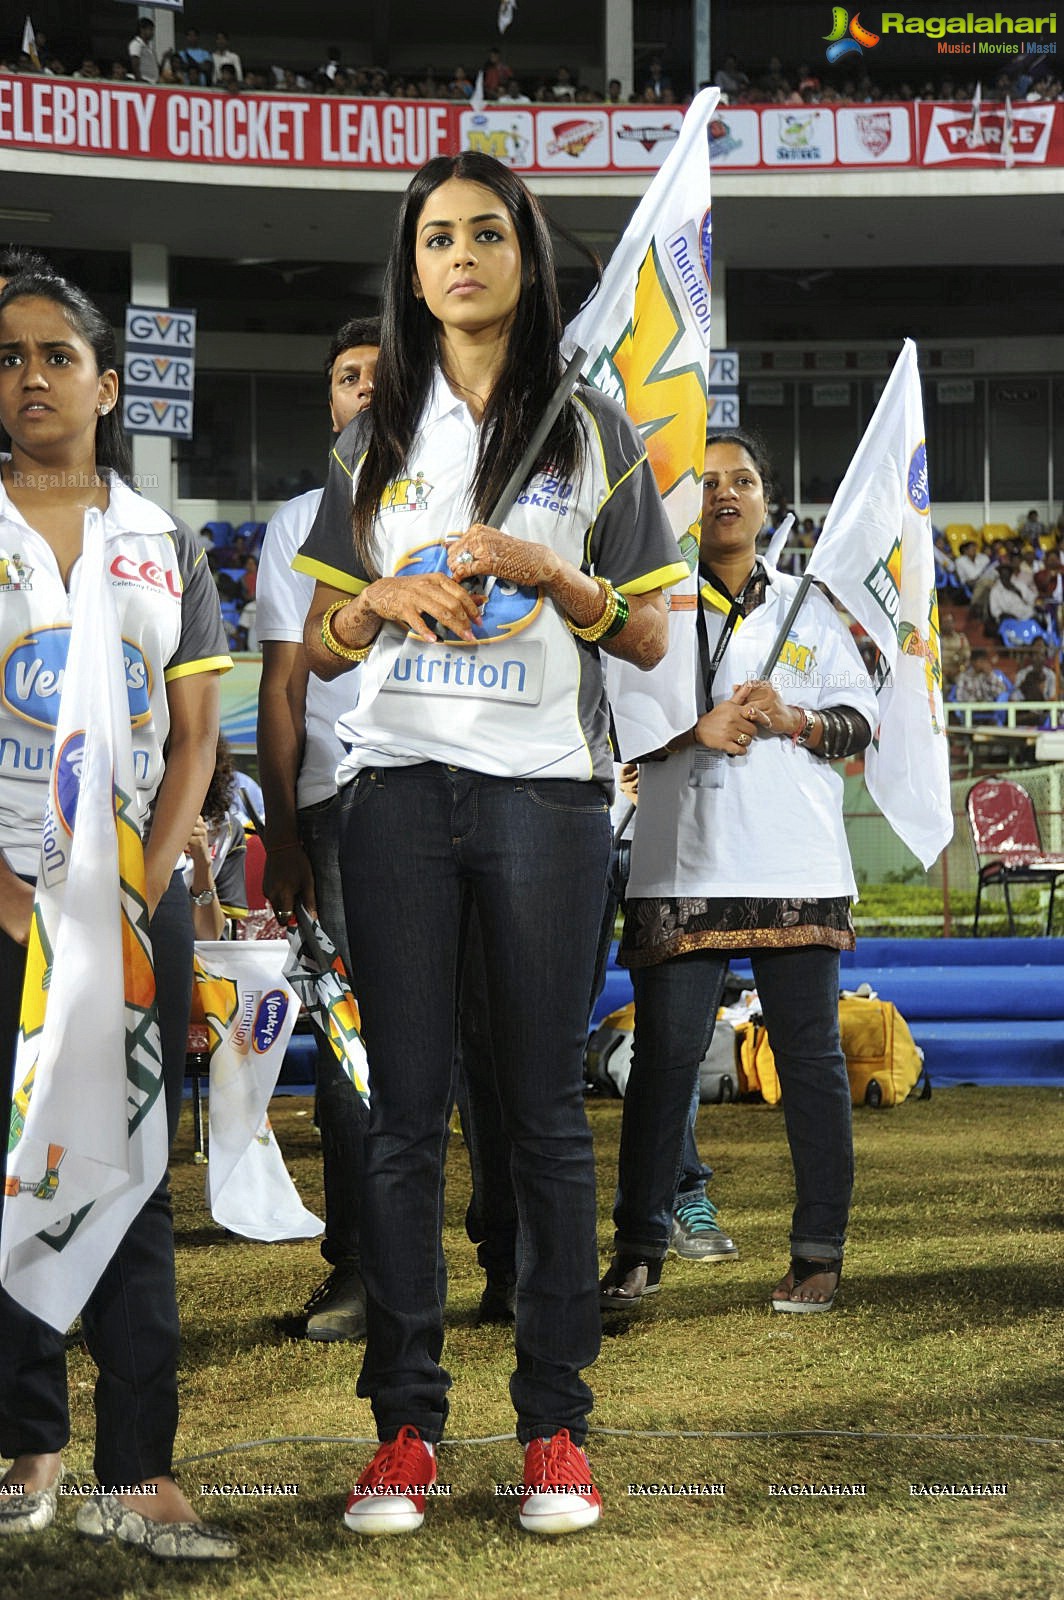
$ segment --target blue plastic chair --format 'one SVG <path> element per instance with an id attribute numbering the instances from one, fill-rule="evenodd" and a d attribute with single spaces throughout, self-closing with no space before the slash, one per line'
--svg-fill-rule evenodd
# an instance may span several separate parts
<path id="1" fill-rule="evenodd" d="M 1035 639 L 1041 638 L 1049 645 L 1050 639 L 1034 618 L 1025 619 L 1003 618 L 999 625 L 999 635 L 1004 646 L 1009 649 L 1029 648 Z"/>
<path id="2" fill-rule="evenodd" d="M 265 533 L 266 523 L 259 521 L 245 521 L 236 530 L 236 536 L 241 536 L 245 538 L 249 554 L 258 554 Z"/>

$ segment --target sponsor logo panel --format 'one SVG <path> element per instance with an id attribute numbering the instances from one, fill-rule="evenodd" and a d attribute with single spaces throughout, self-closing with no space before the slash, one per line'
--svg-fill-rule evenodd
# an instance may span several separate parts
<path id="1" fill-rule="evenodd" d="M 535 129 L 533 115 L 514 106 L 481 111 L 462 111 L 460 119 L 460 147 L 490 155 L 513 168 L 531 168 L 535 163 Z"/>
<path id="2" fill-rule="evenodd" d="M 537 144 L 537 162 L 540 167 L 557 170 L 602 169 L 610 166 L 610 125 L 608 113 L 593 110 L 582 113 L 579 107 L 571 107 L 564 113 L 541 114 L 536 120 Z M 660 165 L 660 159 L 654 165 Z"/>
<path id="3" fill-rule="evenodd" d="M 612 160 L 615 167 L 626 169 L 656 169 L 660 167 L 673 143 L 677 139 L 682 121 L 682 111 L 648 106 L 633 107 L 630 112 L 615 114 L 612 120 Z"/>
<path id="4" fill-rule="evenodd" d="M 828 110 L 812 108 L 774 109 L 762 112 L 762 161 L 769 167 L 831 166 L 835 160 L 835 126 L 833 114 Z"/>
<path id="5" fill-rule="evenodd" d="M 843 165 L 865 165 L 882 162 L 887 165 L 907 164 L 912 160 L 913 146 L 910 109 L 902 105 L 884 108 L 839 107 L 836 114 L 837 159 Z"/>
<path id="6" fill-rule="evenodd" d="M 731 166 L 746 168 L 759 165 L 761 144 L 760 119 L 758 111 L 727 107 L 717 111 L 709 123 L 709 137 L 710 159 L 714 167 Z"/>

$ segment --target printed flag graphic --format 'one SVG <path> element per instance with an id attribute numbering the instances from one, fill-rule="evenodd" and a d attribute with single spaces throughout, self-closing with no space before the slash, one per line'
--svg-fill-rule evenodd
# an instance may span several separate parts
<path id="1" fill-rule="evenodd" d="M 622 756 L 629 760 L 653 750 L 696 721 L 694 620 L 706 426 L 710 325 L 711 218 L 708 126 L 720 93 L 715 88 L 701 91 L 687 112 L 678 139 L 644 195 L 604 273 L 600 291 L 567 327 L 563 345 L 567 355 L 580 345 L 590 353 L 584 372 L 600 389 L 623 405 L 641 432 L 669 520 L 689 566 L 689 579 L 669 590 L 670 646 L 664 662 L 648 674 L 610 657 L 607 664 L 609 690 Z"/>
<path id="2" fill-rule="evenodd" d="M 360 1031 L 360 1014 L 342 960 L 322 926 L 299 906 L 297 910 L 297 928 L 286 930 L 291 953 L 285 968 L 285 976 L 298 997 L 314 1029 L 329 1046 L 367 1108 L 370 1098 L 368 1062 Z"/>
<path id="3" fill-rule="evenodd" d="M 907 338 L 870 423 L 831 506 L 806 571 L 825 584 L 873 639 L 883 658 L 882 680 L 876 685 L 880 722 L 865 758 L 865 778 L 871 795 L 899 836 L 928 868 L 952 837 L 947 735 L 942 702 L 942 679 L 930 501 L 920 386 L 915 344 Z"/>
<path id="4" fill-rule="evenodd" d="M 209 1155 L 207 1194 L 212 1216 L 222 1227 L 261 1241 L 310 1237 L 323 1232 L 323 1223 L 303 1206 L 282 1158 L 267 1112 L 298 1012 L 298 999 L 283 974 L 290 947 L 285 940 L 197 941 L 194 967 L 197 995 L 210 1036 Z"/>
<path id="5" fill-rule="evenodd" d="M 141 837 L 133 815 L 134 781 L 129 707 L 119 621 L 107 572 L 102 518 L 88 512 L 55 738 L 55 751 L 23 990 L 0 1253 L 0 1278 L 9 1294 L 38 1316 L 63 1332 L 79 1313 L 135 1216 L 164 1175 L 168 1143 Z"/>

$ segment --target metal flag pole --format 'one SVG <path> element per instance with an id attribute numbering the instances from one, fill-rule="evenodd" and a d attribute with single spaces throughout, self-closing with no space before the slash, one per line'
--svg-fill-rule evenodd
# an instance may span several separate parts
<path id="1" fill-rule="evenodd" d="M 587 359 L 587 350 L 578 347 L 570 358 L 535 430 L 517 465 L 492 508 L 487 519 L 487 526 L 498 528 L 511 510 L 518 494 L 533 468 L 549 432 L 580 378 L 582 366 Z M 493 580 L 478 576 L 458 581 L 471 593 L 489 593 Z M 440 639 L 447 637 L 433 618 L 425 618 Z"/>
<path id="2" fill-rule="evenodd" d="M 802 578 L 794 597 L 769 652 L 759 675 L 761 679 L 767 680 L 775 666 L 797 614 L 800 609 L 813 582 L 813 576 L 807 572 Z"/>
<path id="3" fill-rule="evenodd" d="M 540 451 L 563 406 L 568 400 L 580 377 L 583 364 L 587 359 L 587 351 L 578 347 L 568 362 L 526 449 L 514 471 L 504 487 L 487 520 L 488 525 L 498 528 L 511 510 L 517 495 L 535 464 Z"/>

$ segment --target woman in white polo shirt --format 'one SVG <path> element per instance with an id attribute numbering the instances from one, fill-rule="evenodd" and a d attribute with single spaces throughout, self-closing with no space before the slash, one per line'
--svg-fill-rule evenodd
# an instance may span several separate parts
<path id="1" fill-rule="evenodd" d="M 218 718 L 217 675 L 230 665 L 213 582 L 189 530 L 128 486 L 132 462 L 115 410 L 118 392 L 114 335 L 104 316 L 80 291 L 56 276 L 15 277 L 0 298 L 0 424 L 11 440 L 11 454 L 0 457 L 0 978 L 0 1046 L 10 1100 L 22 986 L 58 709 L 86 527 L 98 518 L 127 661 L 138 826 L 146 833 L 145 868 L 161 1039 L 163 1084 L 171 1139 L 180 1109 L 192 974 L 192 921 L 189 894 L 177 866 L 214 768 Z M 80 1503 L 75 1525 L 86 1537 L 138 1545 L 160 1559 L 219 1559 L 238 1553 L 232 1538 L 200 1522 L 170 1473 L 177 1420 L 178 1325 L 169 1184 L 166 1176 L 130 1225 L 82 1311 L 82 1331 L 97 1366 L 95 1468 L 101 1492 Z M 0 1504 L 0 1534 L 41 1532 L 54 1518 L 62 1473 L 60 1453 L 70 1437 L 65 1337 L 0 1291 L 0 1454 L 12 1458 Z"/>
<path id="2" fill-rule="evenodd" d="M 469 153 L 433 160 L 414 177 L 400 208 L 387 272 L 375 404 L 341 437 L 317 522 L 295 565 L 319 578 L 305 636 L 313 670 L 328 678 L 363 660 L 358 706 L 337 725 L 349 752 L 339 771 L 344 816 L 341 863 L 351 952 L 373 1082 L 364 1218 L 364 1268 L 369 1298 L 367 1350 L 358 1392 L 371 1397 L 382 1446 L 348 1502 L 347 1526 L 364 1533 L 417 1528 L 447 1410 L 439 1251 L 441 1173 L 452 1087 L 455 992 L 467 905 L 475 902 L 485 948 L 491 1041 L 519 1211 L 516 1365 L 510 1388 L 526 1453 L 521 1525 L 557 1533 L 597 1521 L 600 1505 L 582 1449 L 592 1396 L 581 1375 L 599 1347 L 593 1156 L 582 1101 L 582 1047 L 610 845 L 608 802 L 613 773 L 599 648 L 652 667 L 667 645 L 663 588 L 687 571 L 669 531 L 640 437 L 617 406 L 582 386 L 562 411 L 501 530 L 484 521 L 522 455 L 560 377 L 560 319 L 550 238 L 535 199 L 510 170 L 490 157 Z M 482 580 L 475 595 L 457 580 Z"/>
<path id="3" fill-rule="evenodd" d="M 829 762 L 866 748 L 877 719 L 874 693 L 849 632 L 826 596 L 813 588 L 798 613 L 769 682 L 758 678 L 798 583 L 756 559 L 755 542 L 767 516 L 768 466 L 759 443 L 742 432 L 710 436 L 705 453 L 698 626 L 701 717 L 641 770 L 621 961 L 632 969 L 637 1027 L 622 1126 L 614 1260 L 602 1283 L 603 1307 L 629 1311 L 658 1286 L 668 1244 L 688 1111 L 700 1061 L 709 1043 L 730 956 L 749 954 L 779 1075 L 797 1192 L 791 1232 L 791 1264 L 771 1295 L 777 1312 L 816 1312 L 830 1309 L 840 1277 L 853 1177 L 850 1092 L 838 1031 L 839 951 L 854 945 L 850 901 L 856 890 L 843 825 L 841 780 Z"/>

